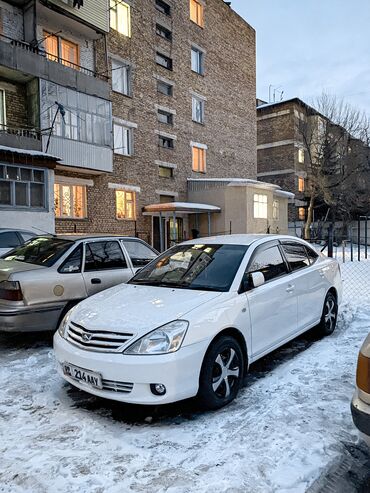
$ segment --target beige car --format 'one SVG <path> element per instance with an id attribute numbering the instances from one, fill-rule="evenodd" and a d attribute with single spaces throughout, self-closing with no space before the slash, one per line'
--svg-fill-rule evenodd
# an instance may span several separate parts
<path id="1" fill-rule="evenodd" d="M 353 421 L 365 442 L 370 446 L 370 333 L 361 347 L 358 359 L 356 381 L 356 388 L 351 405 L 351 409 Z"/>
<path id="2" fill-rule="evenodd" d="M 155 258 L 158 254 L 155 250 L 143 241 L 137 238 L 113 236 L 85 237 L 69 236 L 39 236 L 5 254 L 0 259 L 0 331 L 28 332 L 30 331 L 55 330 L 64 314 L 73 306 L 80 301 L 98 292 L 129 280 L 137 270 Z"/>

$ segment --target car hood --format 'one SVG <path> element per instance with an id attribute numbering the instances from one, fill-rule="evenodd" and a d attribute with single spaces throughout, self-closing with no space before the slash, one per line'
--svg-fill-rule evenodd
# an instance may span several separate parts
<path id="1" fill-rule="evenodd" d="M 16 261 L 17 260 L 4 260 L 0 259 L 0 281 L 8 280 L 12 274 L 27 271 L 47 268 L 44 266 L 39 265 Z"/>
<path id="2" fill-rule="evenodd" d="M 110 330 L 118 332 L 127 332 L 139 335 L 144 334 L 171 321 L 183 318 L 187 313 L 201 305 L 221 295 L 221 292 L 215 292 L 157 287 L 122 284 L 97 294 L 83 301 L 73 309 L 71 320 L 87 329 L 96 330 Z"/>

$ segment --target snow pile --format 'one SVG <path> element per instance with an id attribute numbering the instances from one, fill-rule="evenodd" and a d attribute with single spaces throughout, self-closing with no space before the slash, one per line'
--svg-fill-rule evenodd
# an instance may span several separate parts
<path id="1" fill-rule="evenodd" d="M 346 292 L 337 331 L 330 337 L 317 342 L 308 335 L 298 339 L 252 366 L 247 384 L 235 402 L 225 409 L 211 413 L 198 413 L 192 404 L 184 403 L 167 409 L 159 419 L 135 419 L 136 409 L 109 403 L 72 389 L 56 375 L 50 342 L 39 335 L 30 337 L 0 336 L 1 379 L 0 396 L 0 491 L 14 493 L 75 492 L 104 493 L 149 492 L 186 493 L 190 492 L 267 493 L 303 493 L 330 462 L 340 456 L 344 442 L 356 442 L 357 434 L 352 424 L 349 405 L 354 386 L 355 366 L 359 347 L 370 329 L 370 307 L 362 303 L 351 303 L 357 298 Z M 345 277 L 355 268 L 352 263 L 342 269 Z M 370 286 L 369 275 L 366 288 Z"/>

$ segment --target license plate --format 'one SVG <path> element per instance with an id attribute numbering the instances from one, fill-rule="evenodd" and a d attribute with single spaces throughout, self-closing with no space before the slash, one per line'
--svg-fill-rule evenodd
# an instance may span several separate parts
<path id="1" fill-rule="evenodd" d="M 98 373 L 81 368 L 68 363 L 63 363 L 62 368 L 63 366 L 63 373 L 67 376 L 77 381 L 85 383 L 93 387 L 97 388 L 102 389 L 102 376 Z"/>

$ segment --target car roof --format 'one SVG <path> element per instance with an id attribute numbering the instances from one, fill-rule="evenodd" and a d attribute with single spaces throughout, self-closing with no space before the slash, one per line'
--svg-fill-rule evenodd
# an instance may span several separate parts
<path id="1" fill-rule="evenodd" d="M 286 235 L 259 234 L 232 234 L 230 235 L 224 235 L 214 236 L 203 238 L 199 238 L 191 240 L 184 242 L 187 244 L 197 244 L 201 243 L 208 244 L 223 244 L 244 245 L 248 246 L 258 241 L 263 240 L 269 241 L 276 240 L 291 240 L 303 242 L 305 241 L 297 237 Z"/>
<path id="2" fill-rule="evenodd" d="M 5 232 L 19 232 L 28 233 L 36 236 L 39 234 L 36 232 L 23 229 L 11 228 L 0 228 L 0 233 Z"/>
<path id="3" fill-rule="evenodd" d="M 100 238 L 103 239 L 117 238 L 126 239 L 140 241 L 144 241 L 139 238 L 121 235 L 114 235 L 92 234 L 88 234 L 84 235 L 78 234 L 66 234 L 62 235 L 56 235 L 53 237 L 60 239 L 78 242 L 79 240 L 98 239 Z"/>

